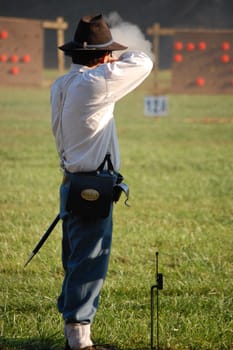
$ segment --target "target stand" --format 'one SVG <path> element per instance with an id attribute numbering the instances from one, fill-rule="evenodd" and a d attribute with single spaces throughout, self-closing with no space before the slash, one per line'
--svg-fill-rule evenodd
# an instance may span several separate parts
<path id="1" fill-rule="evenodd" d="M 0 85 L 17 86 L 24 86 L 41 85 L 42 81 L 44 46 L 42 21 L 29 19 L 14 18 L 0 17 Z"/>
<path id="2" fill-rule="evenodd" d="M 163 274 L 158 272 L 158 257 L 159 253 L 157 251 L 156 254 L 156 274 L 155 276 L 156 280 L 156 284 L 151 286 L 151 334 L 150 349 L 153 350 L 159 350 L 159 290 L 163 290 Z M 155 302 L 155 295 L 156 297 L 156 348 L 154 345 L 154 320 L 155 314 L 154 310 Z"/>

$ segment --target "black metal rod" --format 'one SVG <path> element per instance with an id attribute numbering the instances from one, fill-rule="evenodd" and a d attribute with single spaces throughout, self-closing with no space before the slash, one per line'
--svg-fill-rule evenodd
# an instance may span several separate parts
<path id="1" fill-rule="evenodd" d="M 41 238 L 40 240 L 35 247 L 29 257 L 24 266 L 24 268 L 25 268 L 36 254 L 40 249 L 48 238 L 51 233 L 59 221 L 60 219 L 60 214 L 58 214 L 53 221 L 47 230 Z"/>
<path id="2" fill-rule="evenodd" d="M 159 350 L 159 289 L 163 289 L 163 276 L 162 274 L 158 272 L 158 252 L 156 252 L 156 275 L 155 273 L 156 281 L 156 285 L 153 285 L 151 288 L 151 350 L 153 350 L 155 349 L 154 344 L 154 303 L 155 305 L 154 298 L 154 291 L 155 287 L 157 289 L 156 294 L 156 349 Z"/>
<path id="3" fill-rule="evenodd" d="M 153 346 L 154 330 L 154 323 L 153 319 L 154 311 L 154 304 L 153 293 L 154 295 L 153 290 L 154 286 L 152 286 L 151 289 L 151 336 L 150 338 L 151 342 L 150 346 L 151 344 L 151 350 L 153 350 Z"/>
<path id="4" fill-rule="evenodd" d="M 157 350 L 159 350 L 159 292 L 158 275 L 158 254 L 160 253 L 156 252 L 156 273 L 157 289 L 156 293 L 157 299 L 156 297 L 157 305 L 157 330 L 156 328 L 157 332 Z"/>

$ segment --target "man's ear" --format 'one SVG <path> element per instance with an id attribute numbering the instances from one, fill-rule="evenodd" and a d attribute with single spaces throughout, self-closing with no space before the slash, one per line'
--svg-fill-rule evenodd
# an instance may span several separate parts
<path id="1" fill-rule="evenodd" d="M 109 54 L 107 53 L 102 57 L 100 58 L 100 62 L 101 64 L 106 63 L 110 62 L 109 61 Z"/>

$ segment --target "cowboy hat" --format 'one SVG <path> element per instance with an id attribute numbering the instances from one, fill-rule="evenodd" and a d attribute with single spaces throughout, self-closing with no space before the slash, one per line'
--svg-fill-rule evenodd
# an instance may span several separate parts
<path id="1" fill-rule="evenodd" d="M 108 25 L 103 18 L 102 14 L 92 16 L 84 16 L 80 21 L 75 32 L 74 38 L 75 39 L 59 47 L 59 49 L 66 52 L 70 52 L 82 50 L 86 51 L 91 50 L 109 51 L 124 50 L 128 48 L 114 41 L 113 39 Z"/>

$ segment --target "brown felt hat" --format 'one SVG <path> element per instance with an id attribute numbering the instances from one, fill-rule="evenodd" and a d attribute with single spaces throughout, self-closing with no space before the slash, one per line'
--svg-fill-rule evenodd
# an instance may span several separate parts
<path id="1" fill-rule="evenodd" d="M 116 42 L 113 39 L 108 25 L 103 18 L 102 14 L 91 16 L 84 16 L 80 21 L 75 32 L 74 39 L 58 48 L 66 52 L 79 51 L 81 50 L 86 51 L 91 50 L 110 51 L 123 50 L 127 49 L 127 47 Z"/>

